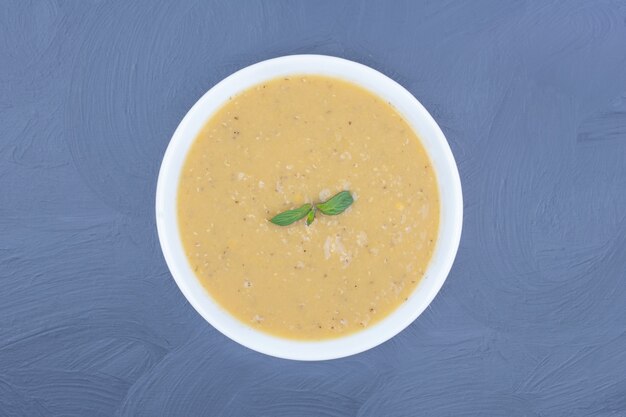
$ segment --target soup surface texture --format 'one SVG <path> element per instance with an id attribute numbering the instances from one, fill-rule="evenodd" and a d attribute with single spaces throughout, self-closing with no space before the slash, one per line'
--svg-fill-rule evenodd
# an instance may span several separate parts
<path id="1" fill-rule="evenodd" d="M 233 97 L 207 122 L 190 149 L 183 168 L 178 193 L 178 219 L 182 242 L 191 267 L 212 298 L 239 320 L 264 332 L 291 339 L 316 340 L 339 337 L 370 326 L 388 315 L 406 300 L 422 278 L 436 243 L 439 219 L 439 199 L 436 178 L 428 156 L 415 133 L 391 105 L 363 88 L 341 80 L 322 76 L 295 75 L 265 82 Z M 344 212 L 335 216 L 318 215 L 309 227 L 303 219 L 283 228 L 267 221 L 280 212 L 305 204 L 323 201 L 341 190 L 349 190 L 356 201 Z"/>

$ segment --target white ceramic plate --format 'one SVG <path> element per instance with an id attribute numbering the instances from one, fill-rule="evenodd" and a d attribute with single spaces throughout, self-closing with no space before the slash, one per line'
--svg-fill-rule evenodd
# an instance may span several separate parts
<path id="1" fill-rule="evenodd" d="M 156 197 L 156 219 L 160 243 L 168 266 L 181 291 L 194 308 L 214 327 L 233 340 L 253 350 L 281 358 L 300 360 L 323 360 L 343 357 L 358 353 L 379 345 L 399 333 L 416 319 L 430 303 L 443 285 L 453 263 L 460 240 L 462 225 L 462 191 L 457 167 L 444 134 L 426 109 L 403 87 L 378 71 L 358 63 L 334 57 L 318 55 L 293 55 L 268 60 L 247 67 L 231 75 L 214 86 L 195 103 L 178 126 L 165 153 L 158 178 Z M 404 117 L 420 137 L 431 159 L 438 179 L 441 209 L 439 233 L 434 253 L 424 277 L 407 301 L 385 319 L 370 327 L 349 336 L 323 341 L 297 341 L 275 337 L 251 328 L 233 317 L 213 300 L 197 279 L 185 255 L 179 235 L 176 198 L 180 175 L 188 150 L 204 124 L 231 96 L 266 80 L 293 74 L 317 74 L 340 78 L 360 85 L 391 103 Z"/>

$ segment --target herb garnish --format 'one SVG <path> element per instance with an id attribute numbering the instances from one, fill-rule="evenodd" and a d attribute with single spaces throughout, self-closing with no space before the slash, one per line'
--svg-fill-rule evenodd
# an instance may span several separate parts
<path id="1" fill-rule="evenodd" d="M 307 216 L 306 223 L 307 227 L 308 226 L 314 221 L 316 212 L 316 210 L 314 206 L 309 212 Z"/>
<path id="2" fill-rule="evenodd" d="M 321 212 L 326 215 L 337 215 L 341 213 L 347 209 L 354 201 L 352 196 L 349 191 L 342 191 L 331 198 L 325 202 L 316 205 L 317 209 Z"/>
<path id="3" fill-rule="evenodd" d="M 329 215 L 338 215 L 347 209 L 354 201 L 353 197 L 349 191 L 342 191 L 337 194 L 326 201 L 315 205 L 314 206 L 308 203 L 301 206 L 301 207 L 283 212 L 273 217 L 268 221 L 280 226 L 287 226 L 305 217 L 307 226 L 311 224 L 314 221 L 316 213 L 319 210 L 322 214 Z"/>
<path id="4" fill-rule="evenodd" d="M 312 210 L 312 204 L 307 203 L 296 209 L 288 210 L 277 215 L 269 221 L 280 226 L 286 226 L 291 224 L 301 219 L 309 214 Z"/>

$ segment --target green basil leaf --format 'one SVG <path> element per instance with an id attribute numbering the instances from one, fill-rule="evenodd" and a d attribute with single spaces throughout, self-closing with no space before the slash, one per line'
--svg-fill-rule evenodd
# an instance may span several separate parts
<path id="1" fill-rule="evenodd" d="M 307 216 L 306 223 L 307 226 L 312 225 L 310 224 L 314 221 L 316 212 L 315 208 L 314 208 L 310 210 Z"/>
<path id="2" fill-rule="evenodd" d="M 353 197 L 349 191 L 342 191 L 331 198 L 325 202 L 316 205 L 317 209 L 321 212 L 326 215 L 337 215 L 341 213 L 347 209 L 354 201 Z"/>
<path id="3" fill-rule="evenodd" d="M 312 209 L 312 204 L 307 203 L 296 209 L 288 210 L 277 215 L 270 219 L 270 222 L 280 226 L 286 226 L 291 224 L 305 217 Z"/>

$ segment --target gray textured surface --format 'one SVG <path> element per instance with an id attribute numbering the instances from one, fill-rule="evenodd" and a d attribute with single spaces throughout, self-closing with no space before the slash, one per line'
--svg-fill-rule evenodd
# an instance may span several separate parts
<path id="1" fill-rule="evenodd" d="M 215 1 L 142 1 L 2 1 L 0 13 L 0 416 L 376 416 L 626 416 L 626 2 L 613 1 L 548 1 L 258 2 Z M 177 123 L 201 94 L 230 72 L 263 59 L 292 53 L 324 53 L 361 61 L 395 78 L 417 96 L 442 126 L 459 164 L 465 195 L 464 233 L 456 263 L 441 293 L 417 322 L 393 340 L 369 352 L 348 359 L 321 363 L 298 363 L 269 358 L 236 345 L 211 328 L 189 306 L 172 281 L 158 247 L 153 214 L 155 181 L 162 154 Z"/>

